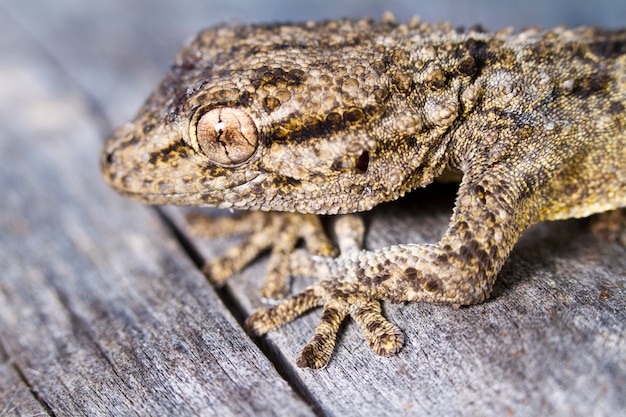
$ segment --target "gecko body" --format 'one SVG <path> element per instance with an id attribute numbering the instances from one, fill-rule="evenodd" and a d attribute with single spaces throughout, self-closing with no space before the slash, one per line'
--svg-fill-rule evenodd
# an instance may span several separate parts
<path id="1" fill-rule="evenodd" d="M 349 314 L 359 325 L 374 352 L 387 356 L 400 350 L 403 333 L 381 315 L 380 300 L 444 302 L 459 305 L 478 303 L 488 297 L 500 268 L 526 227 L 541 221 L 581 217 L 626 206 L 626 30 L 607 31 L 594 28 L 485 32 L 480 29 L 456 30 L 446 25 L 430 25 L 413 20 L 404 26 L 387 17 L 380 22 L 347 20 L 300 24 L 226 25 L 201 32 L 180 52 L 168 74 L 132 121 L 116 129 L 106 141 L 101 160 L 103 174 L 111 186 L 122 194 L 146 203 L 207 206 L 273 212 L 237 226 L 230 220 L 216 221 L 221 227 L 253 232 L 248 242 L 205 266 L 205 273 L 218 283 L 239 270 L 264 248 L 274 245 L 264 294 L 278 296 L 286 292 L 285 276 L 312 273 L 320 278 L 314 286 L 248 318 L 251 330 L 260 335 L 317 306 L 325 308 L 321 323 L 298 359 L 299 366 L 318 368 L 326 364 L 332 352 L 338 326 Z M 403 244 L 372 251 L 359 249 L 357 242 L 337 256 L 316 215 L 360 212 L 399 197 L 449 172 L 463 173 L 449 228 L 436 245 Z M 301 237 L 315 257 L 300 252 L 290 256 Z"/>

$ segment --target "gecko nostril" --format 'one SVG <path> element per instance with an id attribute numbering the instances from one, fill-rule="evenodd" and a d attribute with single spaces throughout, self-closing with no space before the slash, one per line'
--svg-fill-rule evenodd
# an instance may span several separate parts
<path id="1" fill-rule="evenodd" d="M 112 164 L 114 159 L 113 158 L 113 152 L 108 152 L 106 155 L 105 160 L 108 165 Z"/>

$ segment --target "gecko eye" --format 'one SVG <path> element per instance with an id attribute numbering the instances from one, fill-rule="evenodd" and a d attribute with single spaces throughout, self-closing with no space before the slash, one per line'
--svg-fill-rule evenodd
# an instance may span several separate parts
<path id="1" fill-rule="evenodd" d="M 211 162 L 221 166 L 235 166 L 246 162 L 253 154 L 258 146 L 258 136 L 256 126 L 249 114 L 238 108 L 219 108 L 210 110 L 200 117 L 195 127 L 195 132 L 199 148 Z"/>

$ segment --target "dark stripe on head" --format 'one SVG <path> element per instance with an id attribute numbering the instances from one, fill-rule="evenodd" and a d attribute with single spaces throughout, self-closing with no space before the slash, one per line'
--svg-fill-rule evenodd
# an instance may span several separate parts
<path id="1" fill-rule="evenodd" d="M 165 148 L 152 152 L 150 154 L 148 161 L 151 164 L 167 163 L 171 159 L 183 159 L 188 157 L 188 146 L 181 141 L 178 141 L 169 145 Z"/>

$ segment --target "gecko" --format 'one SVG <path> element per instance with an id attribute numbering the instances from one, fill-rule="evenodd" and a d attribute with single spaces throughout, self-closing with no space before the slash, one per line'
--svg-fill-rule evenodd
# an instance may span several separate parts
<path id="1" fill-rule="evenodd" d="M 313 337 L 296 359 L 297 366 L 317 369 L 326 365 L 333 352 L 340 323 L 351 316 L 375 353 L 388 356 L 397 353 L 403 345 L 403 331 L 383 316 L 381 302 L 435 302 L 457 306 L 477 304 L 488 298 L 500 269 L 525 229 L 541 221 L 585 217 L 595 213 L 623 210 L 626 205 L 626 31 L 588 27 L 487 31 L 479 27 L 454 29 L 449 23 L 429 24 L 415 18 L 402 25 L 387 13 L 379 22 L 372 19 L 266 24 L 223 24 L 200 32 L 179 52 L 167 75 L 131 121 L 115 129 L 105 141 L 100 164 L 107 183 L 120 194 L 145 203 L 202 206 L 251 211 L 245 218 L 195 219 L 210 233 L 250 233 L 245 241 L 203 267 L 205 274 L 218 285 L 242 269 L 263 251 L 270 250 L 268 271 L 261 290 L 264 296 L 279 298 L 288 294 L 287 276 L 309 275 L 316 279 L 313 285 L 247 317 L 246 325 L 254 335 L 262 335 L 319 306 L 324 310 Z M 452 173 L 460 182 L 449 226 L 437 244 L 402 243 L 374 250 L 362 248 L 362 225 L 350 219 L 350 213 L 367 211 Z M 346 237 L 339 253 L 323 228 L 319 215 L 347 214 L 338 234 Z"/>

